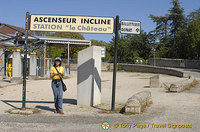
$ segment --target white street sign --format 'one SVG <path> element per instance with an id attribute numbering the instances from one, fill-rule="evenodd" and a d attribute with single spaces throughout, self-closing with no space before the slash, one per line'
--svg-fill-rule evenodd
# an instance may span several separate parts
<path id="1" fill-rule="evenodd" d="M 137 21 L 122 20 L 121 19 L 120 33 L 123 34 L 140 34 L 141 26 L 141 22 Z"/>
<path id="2" fill-rule="evenodd" d="M 104 58 L 106 57 L 106 47 L 101 47 L 101 57 Z"/>

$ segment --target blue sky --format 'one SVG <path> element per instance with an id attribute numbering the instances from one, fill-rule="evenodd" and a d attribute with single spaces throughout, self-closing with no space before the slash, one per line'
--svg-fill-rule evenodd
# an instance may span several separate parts
<path id="1" fill-rule="evenodd" d="M 21 27 L 25 27 L 25 15 L 27 11 L 31 14 L 44 14 L 61 15 L 65 15 L 98 16 L 103 16 L 114 17 L 119 14 L 120 20 L 134 20 L 141 21 L 141 27 L 145 32 L 149 32 L 155 28 L 155 25 L 149 17 L 150 14 L 153 14 L 157 16 L 161 16 L 165 15 L 172 6 L 171 0 L 0 0 L 0 22 L 1 22 Z M 181 4 L 181 7 L 183 7 L 185 12 L 184 14 L 188 15 L 188 14 L 196 9 L 200 8 L 200 0 L 179 0 Z M 113 34 L 83 34 L 84 37 L 89 40 L 91 39 L 102 40 L 108 42 L 112 39 Z"/>

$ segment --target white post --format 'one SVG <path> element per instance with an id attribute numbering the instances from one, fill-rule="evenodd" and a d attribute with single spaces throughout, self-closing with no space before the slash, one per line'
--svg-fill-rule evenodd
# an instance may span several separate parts
<path id="1" fill-rule="evenodd" d="M 68 42 L 68 66 L 67 71 L 68 69 L 68 74 L 70 74 L 70 69 L 69 64 L 70 66 L 70 59 L 69 61 L 70 57 L 70 42 Z"/>
<path id="2" fill-rule="evenodd" d="M 17 49 L 13 52 L 12 65 L 12 75 L 11 82 L 12 82 L 16 83 L 21 82 L 22 76 L 21 77 L 22 73 L 22 67 L 21 54 L 19 49 Z"/>
<path id="3" fill-rule="evenodd" d="M 44 78 L 46 75 L 46 39 L 44 42 Z"/>
<path id="4" fill-rule="evenodd" d="M 86 49 L 82 50 L 83 51 L 78 52 L 78 78 L 77 83 L 78 87 L 77 92 L 77 104 L 79 105 L 94 106 L 100 104 L 101 104 L 101 47 L 95 46 L 91 46 Z"/>
<path id="5" fill-rule="evenodd" d="M 156 51 L 154 47 L 154 66 L 156 66 L 155 55 L 155 51 Z"/>
<path id="6" fill-rule="evenodd" d="M 5 56 L 3 48 L 0 48 L 0 80 L 2 80 L 4 76 L 5 66 L 5 60 L 4 56 Z"/>
<path id="7" fill-rule="evenodd" d="M 29 79 L 35 79 L 36 77 L 36 70 L 37 64 L 36 53 L 35 52 L 31 52 L 30 55 L 30 70 Z"/>
<path id="8" fill-rule="evenodd" d="M 50 74 L 50 58 L 47 58 L 46 61 L 46 74 L 49 78 Z"/>

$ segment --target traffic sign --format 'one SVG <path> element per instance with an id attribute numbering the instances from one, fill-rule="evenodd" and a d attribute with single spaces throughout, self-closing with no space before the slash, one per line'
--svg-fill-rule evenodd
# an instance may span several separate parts
<path id="1" fill-rule="evenodd" d="M 121 20 L 120 33 L 123 34 L 140 34 L 141 26 L 141 22 L 139 21 L 133 21 L 125 20 Z"/>

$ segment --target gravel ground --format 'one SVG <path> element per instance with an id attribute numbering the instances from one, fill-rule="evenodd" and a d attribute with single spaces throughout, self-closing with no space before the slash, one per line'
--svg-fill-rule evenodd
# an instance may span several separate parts
<path id="1" fill-rule="evenodd" d="M 0 88 L 0 131 L 66 131 L 105 131 L 101 128 L 101 124 L 104 120 L 110 122 L 110 127 L 108 131 L 156 131 L 177 132 L 175 131 L 185 132 L 192 131 L 197 132 L 200 128 L 198 123 L 200 120 L 200 115 L 199 113 L 200 107 L 199 103 L 200 99 L 200 84 L 190 90 L 180 93 L 167 93 L 164 88 L 149 88 L 149 78 L 155 74 L 134 73 L 128 72 L 118 72 L 117 75 L 116 103 L 116 107 L 124 105 L 128 98 L 134 94 L 143 90 L 150 90 L 153 98 L 153 104 L 145 110 L 142 114 L 132 115 L 124 115 L 116 113 L 111 113 L 107 114 L 99 113 L 102 109 L 110 109 L 112 82 L 112 72 L 102 72 L 102 104 L 97 108 L 81 106 L 76 106 L 77 90 L 77 85 L 76 72 L 72 72 L 71 77 L 64 80 L 68 87 L 68 91 L 64 93 L 64 102 L 63 106 L 65 114 L 64 115 L 54 114 L 53 94 L 50 85 L 51 80 L 27 81 L 27 107 L 40 109 L 43 113 L 27 116 L 23 115 L 9 114 L 4 112 L 15 107 L 21 107 L 22 91 L 22 85 L 17 85 Z M 160 82 L 168 85 L 171 83 L 187 79 L 164 75 L 160 75 Z M 192 128 L 168 128 L 173 124 L 187 124 L 192 125 Z M 156 128 L 156 124 L 162 125 L 165 128 Z M 132 127 L 134 122 L 136 126 Z M 131 128 L 127 127 L 131 124 Z"/>

